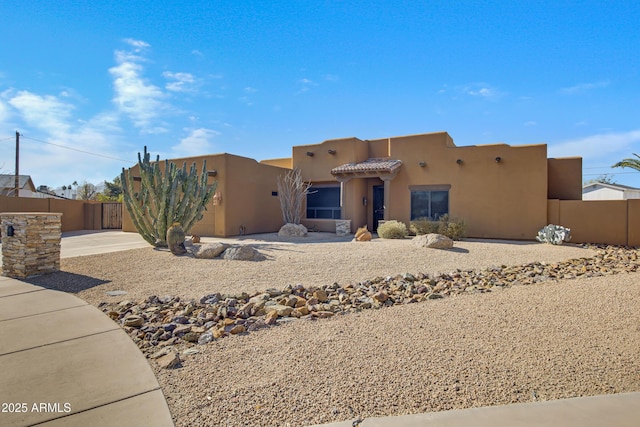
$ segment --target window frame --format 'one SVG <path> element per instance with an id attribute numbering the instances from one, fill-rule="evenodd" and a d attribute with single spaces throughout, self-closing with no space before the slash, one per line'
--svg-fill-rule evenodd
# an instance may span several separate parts
<path id="1" fill-rule="evenodd" d="M 441 216 L 445 214 L 449 214 L 450 208 L 450 191 L 451 185 L 415 185 L 413 186 L 409 186 L 410 196 L 410 220 L 412 221 L 416 219 L 425 217 L 431 220 L 437 220 Z M 428 216 L 420 215 L 414 215 L 414 208 L 413 193 L 415 192 L 421 192 L 428 193 Z M 447 192 L 447 200 L 446 212 L 439 215 L 438 218 L 434 218 L 433 215 L 432 193 L 437 192 Z"/>
<path id="2" fill-rule="evenodd" d="M 322 220 L 332 220 L 341 219 L 342 209 L 340 205 L 340 184 L 327 183 L 325 184 L 312 184 L 307 191 L 307 196 L 305 202 L 305 216 L 307 219 Z M 338 206 L 309 206 L 309 194 L 315 190 L 321 190 L 324 189 L 338 189 Z M 326 211 L 330 211 L 330 217 L 318 217 L 317 214 L 319 210 L 321 212 Z M 314 216 L 309 216 L 310 209 L 314 211 Z"/>

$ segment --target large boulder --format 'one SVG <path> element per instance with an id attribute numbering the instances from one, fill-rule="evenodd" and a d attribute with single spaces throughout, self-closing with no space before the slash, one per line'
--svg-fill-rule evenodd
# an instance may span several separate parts
<path id="1" fill-rule="evenodd" d="M 412 239 L 413 244 L 418 247 L 430 248 L 441 249 L 451 249 L 453 246 L 453 240 L 443 235 L 437 234 L 428 234 L 424 235 L 417 236 Z"/>
<path id="2" fill-rule="evenodd" d="M 360 228 L 356 231 L 354 240 L 357 241 L 370 241 L 372 238 L 372 234 L 367 230 L 367 226 L 365 225 L 366 226 Z"/>
<path id="3" fill-rule="evenodd" d="M 204 259 L 212 259 L 217 257 L 230 247 L 230 245 L 223 243 L 217 242 L 209 243 L 197 245 L 193 245 L 192 252 L 195 258 Z"/>
<path id="4" fill-rule="evenodd" d="M 265 259 L 264 255 L 251 246 L 244 245 L 238 246 L 230 247 L 224 251 L 221 258 L 228 260 L 257 261 L 263 260 Z"/>
<path id="5" fill-rule="evenodd" d="M 278 233 L 279 236 L 288 237 L 302 237 L 307 236 L 308 231 L 306 227 L 301 224 L 296 224 L 288 223 L 281 227 Z"/>

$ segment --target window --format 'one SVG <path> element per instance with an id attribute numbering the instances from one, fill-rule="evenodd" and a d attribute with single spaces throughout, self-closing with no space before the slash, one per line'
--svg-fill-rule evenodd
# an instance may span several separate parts
<path id="1" fill-rule="evenodd" d="M 433 220 L 437 220 L 441 216 L 449 213 L 449 193 L 448 189 L 443 189 L 439 188 L 430 190 L 428 189 L 411 189 L 411 220 L 423 217 Z"/>
<path id="2" fill-rule="evenodd" d="M 326 187 L 319 187 L 313 186 L 308 190 L 307 199 L 307 218 L 312 219 L 341 219 L 340 196 L 340 187 L 336 186 Z"/>

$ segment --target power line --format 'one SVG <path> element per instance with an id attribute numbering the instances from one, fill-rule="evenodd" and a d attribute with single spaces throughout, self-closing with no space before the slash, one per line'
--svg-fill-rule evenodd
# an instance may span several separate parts
<path id="1" fill-rule="evenodd" d="M 88 151 L 78 149 L 46 141 L 41 140 L 34 138 L 23 136 L 21 133 L 21 138 L 31 140 L 38 142 L 51 145 L 62 148 L 82 153 L 95 156 L 124 162 L 129 163 L 137 163 L 131 161 L 113 157 L 97 153 L 93 153 Z"/>
<path id="2" fill-rule="evenodd" d="M 611 173 L 611 175 L 631 174 L 635 174 L 640 173 L 640 171 L 637 171 L 633 172 L 619 172 Z M 589 174 L 583 174 L 583 176 L 588 176 L 599 175 L 603 175 L 601 174 L 596 173 L 593 173 Z"/>
<path id="3" fill-rule="evenodd" d="M 600 167 L 588 167 L 582 168 L 586 170 L 587 169 L 613 169 L 613 167 L 611 166 L 604 166 Z"/>
<path id="4" fill-rule="evenodd" d="M 16 137 L 12 136 L 11 137 L 7 137 L 7 138 L 0 139 L 0 143 L 1 142 L 8 140 L 12 140 Z"/>

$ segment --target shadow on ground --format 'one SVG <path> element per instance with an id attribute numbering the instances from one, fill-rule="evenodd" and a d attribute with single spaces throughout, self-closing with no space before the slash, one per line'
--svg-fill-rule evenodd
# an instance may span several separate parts
<path id="1" fill-rule="evenodd" d="M 468 249 L 464 248 L 457 247 L 453 246 L 455 247 L 449 249 L 445 249 L 449 252 L 464 253 L 469 253 L 470 251 Z"/>
<path id="2" fill-rule="evenodd" d="M 59 271 L 54 273 L 25 279 L 23 279 L 24 282 L 49 289 L 72 293 L 75 293 L 111 282 L 110 280 L 106 280 L 84 275 L 61 271 Z"/>

